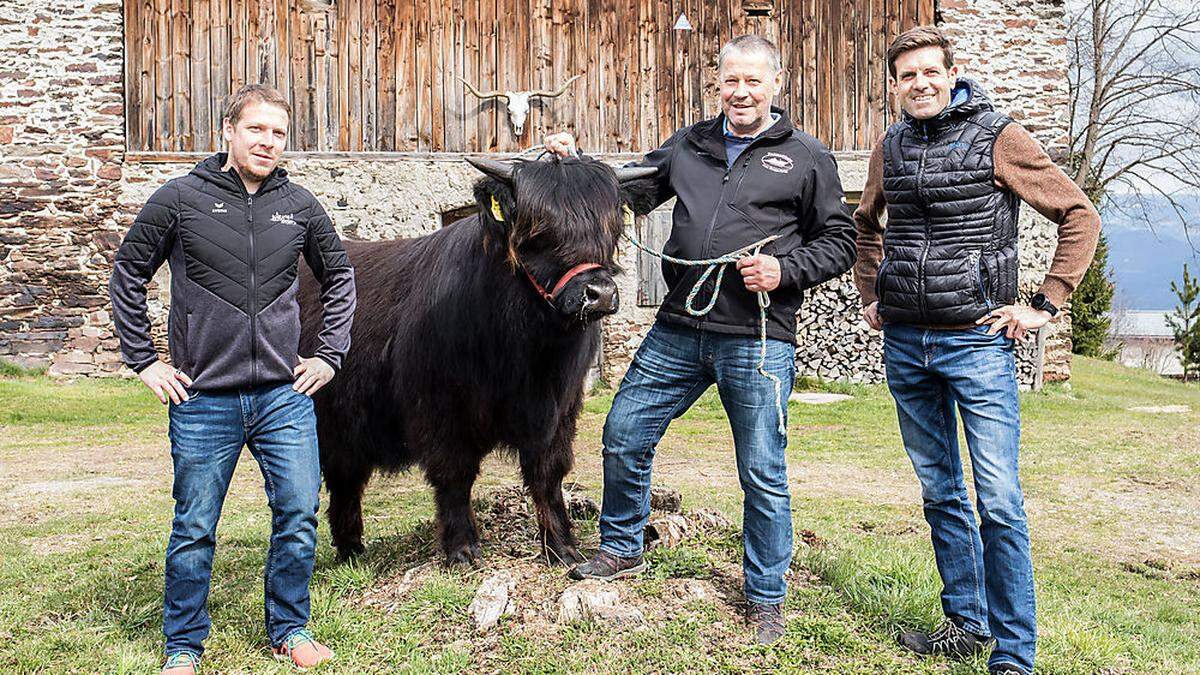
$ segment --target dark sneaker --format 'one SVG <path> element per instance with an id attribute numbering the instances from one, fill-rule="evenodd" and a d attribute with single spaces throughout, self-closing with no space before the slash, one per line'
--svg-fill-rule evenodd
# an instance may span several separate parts
<path id="1" fill-rule="evenodd" d="M 567 575 L 574 580 L 594 579 L 609 581 L 624 577 L 636 575 L 644 571 L 647 566 L 642 555 L 629 558 L 616 556 L 604 551 L 598 551 L 590 560 L 571 569 Z"/>
<path id="2" fill-rule="evenodd" d="M 764 604 L 751 602 L 747 610 L 747 619 L 756 630 L 756 639 L 759 644 L 772 644 L 778 641 L 785 633 L 782 611 L 782 604 Z"/>
<path id="3" fill-rule="evenodd" d="M 989 636 L 977 635 L 968 631 L 961 627 L 961 619 L 947 619 L 944 623 L 932 632 L 910 631 L 902 633 L 899 638 L 899 643 L 904 647 L 918 654 L 944 656 L 955 659 L 967 659 L 984 653 L 994 645 L 994 639 Z"/>
<path id="4" fill-rule="evenodd" d="M 1027 675 L 1026 671 L 1021 667 L 1008 663 L 997 663 L 995 664 L 989 665 L 989 675 Z"/>

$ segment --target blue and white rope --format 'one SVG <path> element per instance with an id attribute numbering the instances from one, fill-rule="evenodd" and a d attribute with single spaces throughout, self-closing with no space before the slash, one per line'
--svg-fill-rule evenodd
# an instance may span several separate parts
<path id="1" fill-rule="evenodd" d="M 709 259 L 695 260 L 680 259 L 651 249 L 640 242 L 631 232 L 633 225 L 633 212 L 625 207 L 626 228 L 624 236 L 636 247 L 650 255 L 675 264 L 686 266 L 707 266 L 690 291 L 685 302 L 685 309 L 691 316 L 704 317 L 714 308 L 720 293 L 722 280 L 727 266 L 748 255 L 757 255 L 763 246 L 779 238 L 779 235 L 773 235 L 721 256 Z M 760 318 L 760 355 L 757 369 L 760 374 L 772 381 L 774 385 L 779 432 L 786 436 L 786 426 L 782 395 L 782 382 L 778 377 L 766 370 L 767 338 L 766 334 L 767 320 L 767 310 L 770 305 L 770 297 L 766 291 L 757 291 Z M 714 270 L 717 274 L 712 295 L 707 305 L 699 310 L 694 307 L 695 298 L 708 278 L 713 274 Z"/>

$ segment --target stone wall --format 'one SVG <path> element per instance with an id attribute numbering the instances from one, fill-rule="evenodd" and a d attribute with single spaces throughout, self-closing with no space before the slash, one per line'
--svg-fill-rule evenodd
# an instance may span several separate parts
<path id="1" fill-rule="evenodd" d="M 123 118 L 121 3 L 112 1 L 78 0 L 67 2 L 0 1 L 0 177 L 0 357 L 25 365 L 53 365 L 54 372 L 63 374 L 113 372 L 120 368 L 106 304 L 111 254 L 123 233 L 114 218 L 119 191 L 124 147 Z"/>
<path id="2" fill-rule="evenodd" d="M 167 179 L 190 170 L 192 163 L 126 162 L 123 152 L 121 66 L 121 7 L 118 3 L 75 0 L 62 6 L 41 0 L 22 4 L 0 3 L 0 38 L 6 46 L 0 57 L 0 318 L 0 357 L 26 364 L 47 364 L 55 374 L 101 374 L 121 371 L 106 305 L 106 283 L 115 247 L 149 194 Z M 955 37 L 966 72 L 991 91 L 1000 108 L 1013 114 L 1055 153 L 1065 144 L 1065 44 L 1061 5 L 1053 0 L 943 0 L 939 7 L 945 29 Z M 463 162 L 444 159 L 378 159 L 365 156 L 351 161 L 300 156 L 285 160 L 290 174 L 320 197 L 344 236 L 365 239 L 421 235 L 440 227 L 440 213 L 469 205 L 475 172 Z M 848 274 L 813 291 L 799 317 L 798 372 L 830 379 L 871 382 L 881 381 L 880 337 L 859 319 L 859 297 Z M 619 260 L 628 272 L 619 279 L 623 311 L 606 321 L 602 374 L 615 383 L 654 317 L 652 308 L 638 308 L 635 251 L 623 242 Z M 1027 299 L 1047 269 L 1054 244 L 1054 227 L 1026 209 L 1021 218 L 1022 293 Z M 1046 379 L 1065 379 L 1069 374 L 1069 327 L 1058 321 L 1047 346 Z M 846 190 L 860 191 L 867 167 L 864 154 L 839 155 L 839 166 Z M 161 337 L 165 319 L 165 268 L 150 291 L 150 311 Z M 1033 381 L 1033 345 L 1021 351 L 1022 381 Z"/>

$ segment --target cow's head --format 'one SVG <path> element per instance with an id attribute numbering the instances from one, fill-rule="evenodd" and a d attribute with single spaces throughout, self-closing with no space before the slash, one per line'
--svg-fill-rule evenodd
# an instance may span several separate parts
<path id="1" fill-rule="evenodd" d="M 629 168 L 615 170 L 600 161 L 589 159 L 553 159 L 549 161 L 502 162 L 470 157 L 468 161 L 488 176 L 476 184 L 475 193 L 488 245 L 504 256 L 513 272 L 523 278 L 529 276 L 530 293 L 542 294 L 559 315 L 569 322 L 586 323 L 617 311 L 620 302 L 613 276 L 618 269 L 613 259 L 625 222 L 625 206 L 639 201 L 623 189 L 623 183 L 646 185 L 643 179 L 653 174 L 655 169 Z"/>

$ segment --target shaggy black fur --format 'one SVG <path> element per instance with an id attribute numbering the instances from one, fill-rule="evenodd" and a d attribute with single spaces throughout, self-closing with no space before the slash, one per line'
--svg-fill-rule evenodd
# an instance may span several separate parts
<path id="1" fill-rule="evenodd" d="M 337 376 L 315 396 L 322 466 L 329 495 L 328 515 L 334 545 L 343 558 L 364 552 L 361 498 L 373 471 L 395 472 L 419 465 L 435 492 L 440 539 L 448 563 L 473 562 L 481 555 L 469 496 L 485 455 L 499 447 L 517 454 L 525 483 L 535 503 L 544 552 L 551 563 L 580 561 L 560 485 L 573 464 L 572 444 L 582 400 L 584 378 L 599 345 L 598 316 L 616 311 L 613 256 L 622 229 L 621 204 L 647 201 L 622 193 L 611 168 L 590 159 L 520 164 L 511 182 L 484 177 L 474 188 L 480 213 L 417 240 L 345 243 L 356 272 L 358 298 L 351 347 Z M 307 272 L 301 283 L 302 326 L 300 354 L 313 353 L 321 323 L 320 290 Z M 604 268 L 579 275 L 566 285 L 553 308 L 535 292 L 519 265 L 523 265 L 549 290 L 566 270 L 582 262 L 599 262 Z M 499 200 L 505 219 L 499 222 L 491 216 L 491 195 Z"/>

